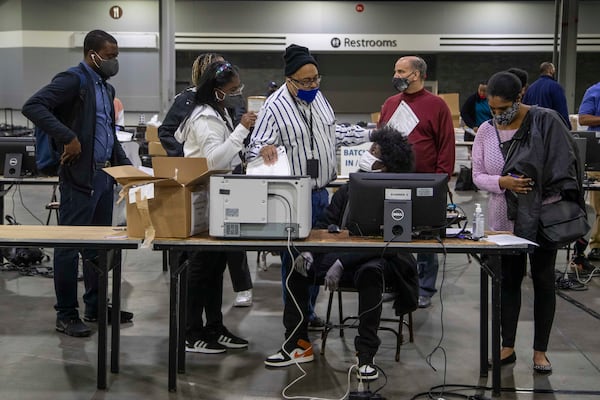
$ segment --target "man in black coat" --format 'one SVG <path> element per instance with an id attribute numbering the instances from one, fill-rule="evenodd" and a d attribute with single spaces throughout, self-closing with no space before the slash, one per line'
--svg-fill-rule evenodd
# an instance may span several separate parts
<path id="1" fill-rule="evenodd" d="M 22 107 L 22 113 L 53 140 L 61 153 L 58 172 L 60 187 L 59 225 L 91 225 L 110 226 L 112 222 L 115 180 L 101 169 L 108 166 L 131 164 L 116 137 L 115 130 L 114 103 L 115 89 L 106 81 L 118 72 L 118 47 L 116 39 L 111 35 L 99 29 L 88 33 L 84 40 L 84 59 L 79 65 L 59 74 L 47 85 L 34 94 Z M 58 249 L 54 250 L 54 279 L 57 302 L 55 307 L 57 311 L 56 330 L 71 336 L 84 337 L 90 335 L 91 329 L 79 318 L 77 295 L 79 251 L 75 249 Z M 83 298 L 85 305 L 84 319 L 90 323 L 98 320 L 98 274 L 93 265 L 97 260 L 97 250 L 85 249 L 81 252 L 84 262 L 83 275 L 86 289 Z M 133 319 L 133 314 L 122 311 L 120 317 L 121 323 Z"/>
<path id="2" fill-rule="evenodd" d="M 382 295 L 384 288 L 392 288 L 400 294 L 394 304 L 397 316 L 413 311 L 417 308 L 418 290 L 418 278 L 416 268 L 416 261 L 412 255 L 390 252 L 382 257 L 367 253 L 335 253 L 319 254 L 303 253 L 294 261 L 294 268 L 289 277 L 283 318 L 286 338 L 281 350 L 265 359 L 265 365 L 273 367 L 280 367 L 312 361 L 314 357 L 308 334 L 308 306 L 309 286 L 324 283 L 326 288 L 333 290 L 340 286 L 357 288 L 359 295 L 359 319 L 358 334 L 355 338 L 355 346 L 358 357 L 358 375 L 361 380 L 375 380 L 379 376 L 373 360 L 381 341 L 377 335 L 382 307 Z M 399 132 L 390 128 L 384 128 L 371 133 L 373 144 L 370 150 L 363 153 L 359 164 L 361 170 L 368 172 L 412 172 L 414 168 L 414 157 L 411 147 L 406 138 Z M 348 200 L 348 183 L 337 190 L 323 216 L 316 224 L 315 228 L 326 228 L 332 225 L 343 227 L 343 218 Z"/>

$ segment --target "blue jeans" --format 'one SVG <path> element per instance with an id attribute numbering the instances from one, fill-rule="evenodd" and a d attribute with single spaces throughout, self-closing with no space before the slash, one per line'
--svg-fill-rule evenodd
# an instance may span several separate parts
<path id="1" fill-rule="evenodd" d="M 89 266 L 89 262 L 97 259 L 97 251 L 90 249 L 67 249 L 55 248 L 54 253 L 54 282 L 57 301 L 55 308 L 59 319 L 69 319 L 79 317 L 77 296 L 79 254 L 81 253 L 84 261 L 83 272 L 84 276 L 85 292 L 83 299 L 86 306 L 86 314 L 97 316 L 98 286 L 98 274 L 96 270 Z M 80 226 L 84 225 L 103 226 L 110 226 L 112 222 L 114 178 L 100 170 L 94 174 L 92 196 L 74 189 L 68 182 L 60 181 L 60 194 L 59 225 Z"/>
<path id="2" fill-rule="evenodd" d="M 419 281 L 419 296 L 432 297 L 437 291 L 435 287 L 439 266 L 438 257 L 436 253 L 424 253 L 422 254 L 417 254 L 417 265 Z"/>
<path id="3" fill-rule="evenodd" d="M 329 195 L 326 189 L 319 189 L 312 192 L 311 200 L 312 212 L 312 226 L 314 227 L 315 223 L 323 214 L 329 203 Z M 289 271 L 294 260 L 290 259 L 290 254 L 285 250 L 281 255 L 282 266 L 281 270 L 282 276 L 282 289 L 284 305 L 286 302 L 286 294 L 285 283 L 288 272 Z M 315 310 L 316 299 L 317 299 L 319 292 L 319 285 L 315 284 L 309 286 L 309 293 L 308 316 L 310 321 L 317 317 Z"/>

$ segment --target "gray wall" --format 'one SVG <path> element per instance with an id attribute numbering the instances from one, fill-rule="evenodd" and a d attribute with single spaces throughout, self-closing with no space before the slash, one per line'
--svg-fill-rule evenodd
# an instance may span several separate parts
<path id="1" fill-rule="evenodd" d="M 355 2 L 272 1 L 218 1 L 162 0 L 175 2 L 175 33 L 284 33 L 391 34 L 395 35 L 424 34 L 551 34 L 554 26 L 554 1 L 499 2 L 495 1 L 425 1 L 365 2 L 365 12 L 355 12 Z M 46 32 L 84 32 L 97 28 L 113 32 L 159 32 L 159 2 L 154 0 L 123 0 L 119 3 L 125 12 L 122 19 L 113 21 L 107 11 L 116 2 L 99 0 L 26 0 L 0 0 L 0 32 L 37 30 L 42 37 Z M 391 53 L 377 52 L 365 53 L 315 52 L 324 77 L 322 88 L 338 113 L 368 113 L 378 110 L 384 99 L 393 93 L 390 85 L 394 61 L 405 52 L 401 51 Z M 54 74 L 80 61 L 83 49 L 65 45 L 56 47 L 37 45 L 20 47 L 0 43 L 0 59 L 3 63 L 0 78 L 0 107 L 19 108 L 30 95 L 49 81 Z M 551 59 L 549 51 L 520 53 L 490 51 L 480 53 L 436 52 L 421 54 L 429 64 L 429 80 L 438 80 L 439 92 L 459 92 L 463 101 L 474 90 L 475 82 L 509 66 L 519 66 L 529 71 L 531 80 L 536 79 L 538 63 Z M 160 108 L 160 73 L 159 50 L 120 48 L 120 72 L 112 81 L 128 113 L 157 112 Z M 263 94 L 269 80 L 283 81 L 281 51 L 229 51 L 216 44 L 214 49 L 240 67 L 247 95 Z M 598 80 L 599 52 L 579 52 L 577 59 L 576 105 L 580 102 L 584 89 Z M 597 18 L 600 13 L 600 1 L 579 1 L 579 34 L 596 35 L 600 33 Z M 176 51 L 177 70 L 176 74 L 177 90 L 188 85 L 192 60 L 201 51 L 188 49 Z"/>

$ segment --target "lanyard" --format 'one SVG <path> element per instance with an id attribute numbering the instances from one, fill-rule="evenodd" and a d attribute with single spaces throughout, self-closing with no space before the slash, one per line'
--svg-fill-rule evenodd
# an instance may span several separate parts
<path id="1" fill-rule="evenodd" d="M 313 122 L 313 116 L 311 104 L 308 104 L 310 115 L 310 121 L 308 120 L 303 112 L 300 107 L 296 99 L 294 99 L 296 106 L 310 133 L 310 140 L 311 152 L 313 159 L 314 157 L 314 143 Z"/>

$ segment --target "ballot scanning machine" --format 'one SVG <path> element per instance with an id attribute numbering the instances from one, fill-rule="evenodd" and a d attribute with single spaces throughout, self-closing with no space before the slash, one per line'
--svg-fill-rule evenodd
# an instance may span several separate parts
<path id="1" fill-rule="evenodd" d="M 312 183 L 309 176 L 261 176 L 229 175 L 214 175 L 210 177 L 209 218 L 209 234 L 214 237 L 270 239 L 305 238 L 309 236 L 312 224 L 312 214 L 311 201 Z"/>

